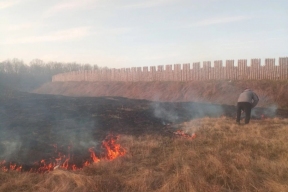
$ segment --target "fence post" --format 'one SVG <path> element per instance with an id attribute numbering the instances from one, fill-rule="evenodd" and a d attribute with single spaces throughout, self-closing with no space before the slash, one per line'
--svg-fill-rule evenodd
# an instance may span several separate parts
<path id="1" fill-rule="evenodd" d="M 234 60 L 226 60 L 226 76 L 225 74 L 226 78 L 224 79 L 229 79 L 229 80 L 233 79 L 234 75 Z"/>
<path id="2" fill-rule="evenodd" d="M 245 59 L 242 59 L 238 60 L 238 74 L 237 79 L 247 79 L 249 75 L 249 73 L 247 65 L 247 60 Z"/>
<path id="3" fill-rule="evenodd" d="M 166 65 L 165 68 L 165 79 L 168 81 L 172 81 L 173 80 L 173 76 L 172 65 Z"/>
<path id="4" fill-rule="evenodd" d="M 207 80 L 210 79 L 210 74 L 211 62 L 209 61 L 204 61 L 203 64 L 203 71 L 202 78 L 203 80 Z"/>
<path id="5" fill-rule="evenodd" d="M 152 81 L 156 81 L 157 79 L 157 78 L 156 75 L 157 77 L 156 70 L 156 66 L 150 66 L 151 82 Z"/>
<path id="6" fill-rule="evenodd" d="M 143 75 L 144 81 L 150 81 L 149 77 L 149 73 L 148 68 L 146 65 L 144 68 L 143 66 Z"/>
<path id="7" fill-rule="evenodd" d="M 186 81 L 190 80 L 190 72 L 189 74 L 190 70 L 190 64 L 189 63 L 185 63 L 184 65 L 183 63 L 182 76 L 182 81 Z"/>
<path id="8" fill-rule="evenodd" d="M 221 68 L 223 68 L 222 64 L 222 60 L 217 60 L 219 61 L 214 61 L 215 78 L 216 79 L 224 79 L 223 75 L 225 74 L 222 72 L 224 70 Z"/>
<path id="9" fill-rule="evenodd" d="M 200 62 L 195 62 L 197 63 L 193 63 L 193 79 L 198 81 L 199 79 L 200 81 Z"/>
<path id="10" fill-rule="evenodd" d="M 181 76 L 182 71 L 181 73 L 181 64 L 174 64 L 174 81 L 181 81 L 182 77 Z"/>
<path id="11" fill-rule="evenodd" d="M 285 80 L 283 79 L 287 79 L 287 75 L 288 71 L 287 72 L 288 68 L 288 57 L 284 58 L 279 58 L 280 75 L 280 79 Z"/>
<path id="12" fill-rule="evenodd" d="M 163 81 L 164 80 L 163 75 L 163 67 L 164 69 L 163 65 L 158 65 L 157 76 L 157 81 Z"/>

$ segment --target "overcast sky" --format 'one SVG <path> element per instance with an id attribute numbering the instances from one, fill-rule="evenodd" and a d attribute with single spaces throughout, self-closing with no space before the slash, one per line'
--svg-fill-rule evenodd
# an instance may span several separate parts
<path id="1" fill-rule="evenodd" d="M 148 66 L 159 65 L 233 59 L 270 58 L 288 57 L 288 0 L 144 0 L 27 0 L 0 0 L 0 62 L 7 59 L 18 58 L 27 63 L 36 58 L 46 62 L 51 61 L 87 63 L 114 68 Z"/>

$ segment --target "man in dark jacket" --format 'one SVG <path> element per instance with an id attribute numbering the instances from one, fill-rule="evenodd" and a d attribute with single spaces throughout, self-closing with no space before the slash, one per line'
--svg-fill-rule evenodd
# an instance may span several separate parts
<path id="1" fill-rule="evenodd" d="M 259 100 L 258 96 L 251 90 L 249 89 L 245 89 L 239 96 L 237 104 L 237 117 L 236 121 L 239 125 L 240 123 L 241 111 L 244 111 L 245 113 L 245 124 L 248 124 L 250 120 L 251 114 L 251 109 L 255 107 L 257 104 Z"/>

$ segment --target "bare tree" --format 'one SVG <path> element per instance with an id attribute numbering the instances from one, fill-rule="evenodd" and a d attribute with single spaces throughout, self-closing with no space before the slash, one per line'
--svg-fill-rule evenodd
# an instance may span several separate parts
<path id="1" fill-rule="evenodd" d="M 51 81 L 53 75 L 66 72 L 86 70 L 96 70 L 100 68 L 96 65 L 84 64 L 75 63 L 75 62 L 68 63 L 54 62 L 50 62 L 46 63 L 39 59 L 34 59 L 27 65 L 21 60 L 15 58 L 11 60 L 6 60 L 0 63 L 0 81 L 8 86 L 12 87 L 16 89 L 27 91 L 32 90 L 37 87 L 46 82 Z"/>

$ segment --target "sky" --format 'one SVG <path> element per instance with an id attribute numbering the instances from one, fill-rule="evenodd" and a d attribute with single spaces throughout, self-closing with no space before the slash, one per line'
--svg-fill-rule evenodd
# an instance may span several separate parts
<path id="1" fill-rule="evenodd" d="M 244 59 L 261 58 L 262 62 L 266 58 L 288 57 L 288 0 L 282 0 L 144 0 L 26 0 L 0 0 L 0 62 L 9 59 L 18 58 L 28 64 L 34 59 L 39 59 L 45 62 L 55 61 L 60 62 L 71 62 L 95 64 L 101 67 L 121 68 L 151 66 L 209 61 L 234 59 L 232 60 Z"/>

